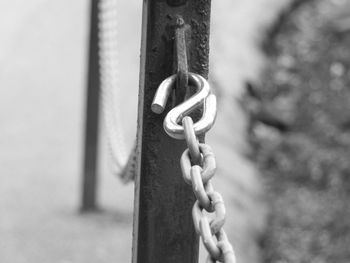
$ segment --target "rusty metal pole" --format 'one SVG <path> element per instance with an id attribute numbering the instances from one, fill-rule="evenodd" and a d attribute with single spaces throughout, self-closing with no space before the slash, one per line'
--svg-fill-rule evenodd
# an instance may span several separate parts
<path id="1" fill-rule="evenodd" d="M 210 0 L 144 0 L 143 15 L 139 104 L 137 159 L 138 163 L 135 187 L 135 201 L 133 247 L 133 263 L 196 263 L 198 259 L 198 239 L 193 226 L 191 212 L 195 199 L 190 186 L 185 184 L 182 178 L 180 168 L 180 157 L 186 147 L 185 141 L 170 138 L 163 130 L 163 120 L 166 114 L 175 102 L 171 97 L 164 114 L 158 115 L 151 112 L 151 103 L 158 86 L 164 79 L 177 72 L 174 69 L 174 40 L 176 19 L 180 16 L 190 28 L 189 37 L 187 41 L 187 54 L 189 71 L 208 77 L 208 69 L 210 8 Z M 176 94 L 175 101 L 183 100 L 183 90 Z"/>
<path id="2" fill-rule="evenodd" d="M 87 87 L 86 112 L 85 128 L 84 159 L 81 209 L 83 211 L 90 211 L 96 209 L 97 173 L 98 145 L 99 117 L 100 77 L 99 68 L 98 45 L 98 8 L 99 0 L 91 0 L 90 28 L 89 53 Z"/>

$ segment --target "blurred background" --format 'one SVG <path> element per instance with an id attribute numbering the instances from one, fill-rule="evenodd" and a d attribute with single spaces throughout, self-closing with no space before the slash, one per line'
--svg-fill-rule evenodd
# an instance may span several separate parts
<path id="1" fill-rule="evenodd" d="M 219 99 L 219 110 L 217 123 L 208 138 L 218 156 L 220 178 L 215 179 L 225 199 L 229 217 L 226 224 L 227 231 L 234 245 L 239 263 L 252 262 L 350 262 L 349 186 L 350 108 L 349 84 L 350 68 L 350 7 L 346 0 L 250 0 L 242 1 L 220 0 L 212 3 L 212 13 L 210 67 L 210 80 Z M 53 262 L 62 263 L 131 262 L 132 219 L 134 187 L 132 183 L 125 185 L 114 175 L 115 168 L 109 154 L 105 126 L 101 125 L 101 140 L 99 152 L 99 180 L 98 201 L 100 209 L 97 213 L 79 214 L 83 155 L 90 10 L 90 1 L 13 0 L 0 2 L 0 123 L 0 239 L 0 262 L 9 263 Z M 120 113 L 126 151 L 132 150 L 136 132 L 136 122 L 141 22 L 141 2 L 133 0 L 126 2 L 119 1 L 120 8 L 117 12 L 118 28 L 118 91 L 113 100 Z"/>
<path id="2" fill-rule="evenodd" d="M 90 13 L 90 1 L 35 1 L 0 1 L 0 24 L 1 39 L 0 64 L 0 95 L 1 118 L 2 127 L 0 133 L 0 172 L 2 180 L 0 184 L 0 262 L 98 262 L 131 261 L 131 242 L 133 198 L 133 184 L 125 186 L 111 173 L 105 136 L 101 138 L 99 177 L 99 201 L 103 212 L 84 216 L 79 215 L 83 153 Z M 120 25 L 128 24 L 128 27 L 119 26 L 120 83 L 123 100 L 119 101 L 123 110 L 123 132 L 134 134 L 125 138 L 130 148 L 135 137 L 136 125 L 141 15 L 141 3 L 130 1 L 119 13 Z"/>

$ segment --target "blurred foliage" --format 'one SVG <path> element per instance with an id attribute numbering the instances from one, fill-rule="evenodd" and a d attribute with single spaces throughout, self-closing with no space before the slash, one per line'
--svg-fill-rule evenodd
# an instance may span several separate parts
<path id="1" fill-rule="evenodd" d="M 252 117 L 251 138 L 256 150 L 254 156 L 261 169 L 266 181 L 268 196 L 271 207 L 269 226 L 265 239 L 262 243 L 267 263 L 290 262 L 296 263 L 307 262 L 350 262 L 350 201 L 350 31 L 350 4 L 345 1 L 318 0 L 305 2 L 284 18 L 268 45 L 269 62 L 262 85 L 250 87 L 250 96 L 246 101 Z M 346 29 L 345 23 L 349 23 L 349 30 Z"/>

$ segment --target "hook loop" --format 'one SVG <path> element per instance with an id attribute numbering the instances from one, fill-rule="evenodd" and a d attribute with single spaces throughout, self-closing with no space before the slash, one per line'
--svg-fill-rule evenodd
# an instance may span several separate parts
<path id="1" fill-rule="evenodd" d="M 169 111 L 164 120 L 163 126 L 167 134 L 173 138 L 178 139 L 185 139 L 184 127 L 180 124 L 183 118 L 196 109 L 203 105 L 203 114 L 200 120 L 194 124 L 194 131 L 197 136 L 206 132 L 213 126 L 216 118 L 216 96 L 210 93 L 210 86 L 206 79 L 199 75 L 194 73 L 189 73 L 189 82 L 196 87 L 197 91 L 194 95 Z M 163 81 L 157 90 L 151 107 L 152 111 L 158 114 L 163 112 L 169 96 L 176 80 L 177 76 L 176 73 Z"/>

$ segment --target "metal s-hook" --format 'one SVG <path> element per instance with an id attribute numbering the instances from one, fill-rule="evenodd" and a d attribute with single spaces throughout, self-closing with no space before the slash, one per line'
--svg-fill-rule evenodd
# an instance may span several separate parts
<path id="1" fill-rule="evenodd" d="M 189 82 L 197 88 L 197 92 L 187 100 L 170 110 L 166 116 L 163 123 L 164 128 L 167 134 L 173 138 L 178 139 L 183 139 L 185 138 L 183 126 L 179 124 L 184 117 L 199 107 L 203 105 L 203 113 L 202 117 L 198 122 L 194 123 L 195 134 L 198 135 L 205 133 L 211 128 L 215 121 L 216 115 L 216 96 L 210 93 L 210 87 L 208 82 L 200 75 L 193 73 L 189 73 Z M 174 86 L 176 79 L 176 74 L 164 80 L 160 85 L 156 93 L 151 107 L 152 111 L 158 114 L 162 113 L 164 109 L 170 93 Z"/>

